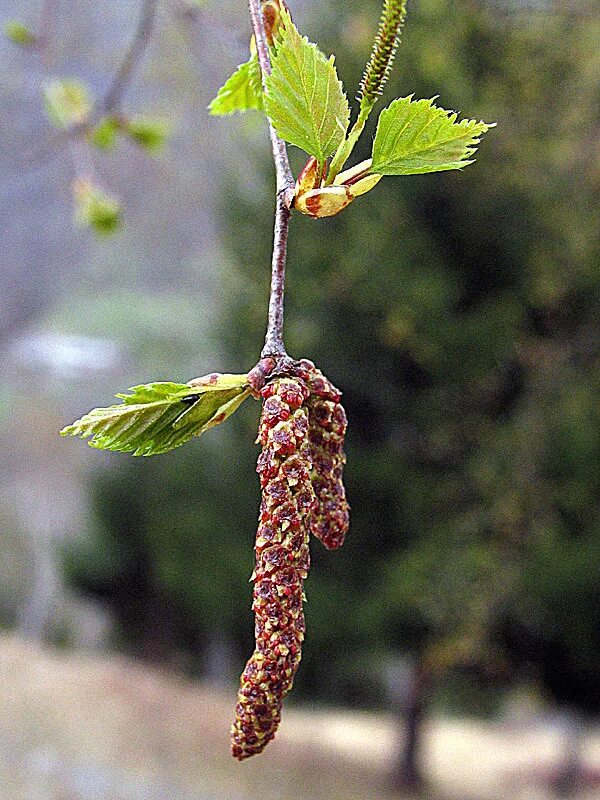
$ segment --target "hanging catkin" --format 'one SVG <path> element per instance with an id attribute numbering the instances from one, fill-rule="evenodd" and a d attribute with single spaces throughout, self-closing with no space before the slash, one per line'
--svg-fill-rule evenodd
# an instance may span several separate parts
<path id="1" fill-rule="evenodd" d="M 349 508 L 343 482 L 343 470 L 346 460 L 343 449 L 347 422 L 345 411 L 340 402 L 341 393 L 308 359 L 298 362 L 297 373 L 306 383 L 310 391 L 307 407 L 309 415 L 309 452 L 312 463 L 311 478 L 317 500 L 317 504 L 310 520 L 310 530 L 329 550 L 338 548 L 343 544 L 349 525 Z"/>
<path id="2" fill-rule="evenodd" d="M 262 448 L 257 465 L 262 491 L 262 496 L 256 542 L 256 566 L 254 574 L 253 608 L 255 615 L 256 647 L 242 674 L 236 709 L 236 718 L 231 731 L 232 755 L 240 760 L 260 752 L 274 736 L 280 720 L 282 700 L 290 689 L 300 660 L 305 628 L 303 612 L 303 584 L 309 565 L 308 520 L 316 505 L 315 495 L 310 478 L 311 465 L 308 447 L 308 412 L 305 405 L 310 393 L 302 379 L 275 378 L 262 389 L 263 406 L 258 438 Z"/>

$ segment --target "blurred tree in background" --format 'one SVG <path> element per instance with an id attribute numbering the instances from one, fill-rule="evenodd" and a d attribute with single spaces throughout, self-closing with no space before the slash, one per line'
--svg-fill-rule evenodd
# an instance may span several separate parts
<path id="1" fill-rule="evenodd" d="M 292 355 L 312 357 L 343 390 L 349 417 L 347 482 L 352 511 L 351 536 L 339 554 L 312 548 L 317 567 L 307 583 L 307 646 L 296 686 L 308 698 L 361 705 L 386 702 L 386 667 L 395 653 L 411 655 L 422 692 L 456 708 L 479 713 L 497 708 L 500 687 L 524 677 L 539 679 L 554 701 L 594 712 L 598 701 L 600 629 L 600 408 L 597 401 L 600 372 L 600 81 L 600 17 L 590 4 L 413 1 L 389 95 L 440 96 L 442 105 L 498 122 L 475 165 L 464 173 L 386 181 L 338 218 L 318 223 L 295 215 L 292 226 L 287 297 L 287 337 Z M 114 611 L 125 644 L 147 655 L 184 654 L 192 670 L 210 669 L 208 653 L 219 652 L 219 670 L 237 672 L 249 647 L 251 547 L 258 499 L 252 439 L 258 409 L 247 407 L 226 429 L 170 455 L 148 461 L 114 456 L 105 472 L 94 478 L 95 524 L 64 557 L 71 584 L 104 599 Z M 258 179 L 246 182 L 237 163 L 223 176 L 221 234 L 230 262 L 220 277 L 227 308 L 213 329 L 229 368 L 244 371 L 256 361 L 263 331 L 271 240 L 270 160 L 266 149 L 248 148 Z M 302 29 L 327 52 L 334 52 L 346 86 L 357 85 L 379 11 L 379 2 L 332 2 L 308 13 Z M 417 715 L 424 697 L 415 696 L 412 711 Z"/>

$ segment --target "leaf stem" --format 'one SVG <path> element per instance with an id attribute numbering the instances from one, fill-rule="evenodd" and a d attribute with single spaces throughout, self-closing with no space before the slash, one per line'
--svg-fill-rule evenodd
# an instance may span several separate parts
<path id="1" fill-rule="evenodd" d="M 290 167 L 285 143 L 277 134 L 269 120 L 269 130 L 276 174 L 277 188 L 270 294 L 267 330 L 264 347 L 261 354 L 262 358 L 272 356 L 277 357 L 286 356 L 283 335 L 285 270 L 287 251 L 287 242 L 291 209 L 295 191 L 295 183 Z M 269 52 L 260 0 L 248 0 L 250 13 L 260 67 L 264 87 L 266 77 L 271 71 Z"/>
<path id="2" fill-rule="evenodd" d="M 361 110 L 348 135 L 335 153 L 330 164 L 326 181 L 326 185 L 332 185 L 335 179 L 350 156 L 365 126 L 368 116 L 368 112 L 364 114 Z"/>

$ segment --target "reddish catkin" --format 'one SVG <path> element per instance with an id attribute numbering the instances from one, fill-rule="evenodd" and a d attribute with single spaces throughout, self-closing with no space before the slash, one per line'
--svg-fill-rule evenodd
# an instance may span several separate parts
<path id="1" fill-rule="evenodd" d="M 303 583 L 309 568 L 308 519 L 317 504 L 310 477 L 311 465 L 308 448 L 308 413 L 305 405 L 310 394 L 304 382 L 294 378 L 275 378 L 261 390 L 263 405 L 258 438 L 262 448 L 257 464 L 262 490 L 262 496 L 256 542 L 253 601 L 256 647 L 241 676 L 235 719 L 231 732 L 232 755 L 240 760 L 261 752 L 274 735 L 280 720 L 282 700 L 290 689 L 300 661 L 305 629 L 303 610 Z"/>
<path id="2" fill-rule="evenodd" d="M 341 393 L 308 359 L 298 362 L 297 373 L 307 384 L 311 394 L 307 404 L 309 415 L 309 450 L 312 463 L 311 477 L 317 500 L 317 507 L 311 516 L 310 531 L 329 549 L 337 549 L 343 544 L 349 525 L 349 505 L 347 501 L 343 481 L 343 470 L 346 460 L 343 448 L 347 422 L 345 411 L 340 402 Z"/>

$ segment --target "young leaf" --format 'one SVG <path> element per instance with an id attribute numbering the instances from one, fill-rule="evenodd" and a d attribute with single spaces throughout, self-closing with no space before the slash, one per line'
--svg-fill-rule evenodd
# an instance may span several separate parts
<path id="1" fill-rule="evenodd" d="M 260 67 L 256 53 L 254 53 L 247 62 L 240 65 L 237 69 L 220 89 L 217 95 L 208 106 L 210 114 L 218 116 L 253 109 L 261 111 L 264 109 Z"/>
<path id="2" fill-rule="evenodd" d="M 88 141 L 95 147 L 101 150 L 110 150 L 115 147 L 117 135 L 119 131 L 119 121 L 114 117 L 109 115 L 102 118 L 94 128 L 88 133 Z"/>
<path id="3" fill-rule="evenodd" d="M 4 25 L 3 30 L 6 37 L 15 44 L 24 47 L 29 47 L 37 43 L 37 36 L 23 23 L 17 20 L 8 20 Z"/>
<path id="4" fill-rule="evenodd" d="M 286 141 L 298 147 L 322 162 L 334 152 L 343 140 L 349 123 L 349 106 L 336 72 L 333 56 L 329 59 L 313 44 L 300 35 L 286 10 L 281 12 L 282 26 L 275 41 L 272 59 L 272 73 L 266 79 L 265 109 L 279 136 Z"/>
<path id="5" fill-rule="evenodd" d="M 198 394 L 209 391 L 214 390 L 224 391 L 228 389 L 235 389 L 245 387 L 249 385 L 248 376 L 243 374 L 219 373 L 212 373 L 193 379 L 186 384 L 191 388 L 190 393 Z"/>
<path id="6" fill-rule="evenodd" d="M 51 121 L 55 127 L 64 130 L 83 123 L 87 120 L 92 109 L 92 103 L 88 87 L 81 81 L 74 79 L 62 79 L 51 82 L 44 87 L 44 96 L 46 111 Z"/>
<path id="7" fill-rule="evenodd" d="M 92 437 L 89 443 L 94 448 L 133 453 L 135 455 L 150 455 L 167 452 L 183 444 L 193 437 L 201 435 L 204 431 L 226 420 L 250 394 L 245 375 L 226 376 L 221 386 L 218 380 L 211 385 L 199 386 L 163 382 L 137 386 L 127 390 L 131 393 L 115 395 L 124 401 L 121 405 L 95 409 L 61 431 L 61 435 Z"/>
<path id="8" fill-rule="evenodd" d="M 147 151 L 153 154 L 158 153 L 164 146 L 170 132 L 170 127 L 166 120 L 147 116 L 139 115 L 126 119 L 122 124 L 123 130 L 134 142 Z"/>
<path id="9" fill-rule="evenodd" d="M 248 392 L 239 388 L 220 391 L 211 391 L 202 393 L 193 405 L 188 408 L 173 424 L 173 428 L 179 431 L 189 428 L 202 427 L 195 435 L 199 435 L 206 430 L 223 422 L 243 401 L 248 396 Z"/>
<path id="10" fill-rule="evenodd" d="M 418 174 L 462 168 L 473 162 L 470 157 L 474 154 L 481 135 L 494 125 L 472 120 L 457 121 L 457 114 L 435 106 L 432 99 L 415 101 L 410 97 L 396 99 L 380 114 L 373 149 L 372 172 L 387 175 L 399 175 Z"/>
<path id="11" fill-rule="evenodd" d="M 74 183 L 73 187 L 75 206 L 75 220 L 77 224 L 91 227 L 98 235 L 109 235 L 115 232 L 122 225 L 122 211 L 120 201 L 113 197 L 100 187 L 85 179 L 77 179 Z"/>

